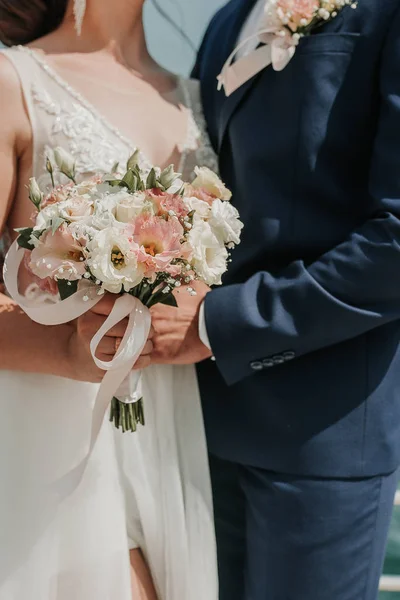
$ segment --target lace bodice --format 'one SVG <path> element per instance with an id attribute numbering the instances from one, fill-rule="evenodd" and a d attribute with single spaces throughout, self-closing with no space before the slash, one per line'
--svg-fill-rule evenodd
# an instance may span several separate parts
<path id="1" fill-rule="evenodd" d="M 76 160 L 77 172 L 84 175 L 96 172 L 109 172 L 117 161 L 123 166 L 136 147 L 134 141 L 127 138 L 115 127 L 87 100 L 55 71 L 38 52 L 22 46 L 18 46 L 4 51 L 15 66 L 20 78 L 32 125 L 34 144 L 34 155 L 33 174 L 43 185 L 48 177 L 45 167 L 46 158 L 54 147 L 61 146 L 68 150 Z M 182 150 L 179 170 L 187 179 L 196 165 L 205 166 L 217 171 L 217 160 L 208 137 L 200 100 L 199 87 L 198 82 L 179 78 L 177 91 L 180 101 L 188 110 L 188 121 L 186 141 Z M 143 170 L 150 170 L 151 164 L 147 157 L 140 153 L 139 164 Z"/>

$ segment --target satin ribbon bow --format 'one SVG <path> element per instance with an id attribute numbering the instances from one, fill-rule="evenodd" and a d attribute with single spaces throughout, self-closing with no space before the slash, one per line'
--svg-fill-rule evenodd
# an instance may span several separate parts
<path id="1" fill-rule="evenodd" d="M 294 55 L 298 44 L 298 38 L 287 30 L 282 30 L 282 27 L 273 26 L 265 28 L 252 35 L 240 42 L 227 59 L 220 74 L 217 78 L 218 82 L 218 90 L 224 88 L 227 98 L 235 91 L 254 76 L 266 68 L 271 64 L 275 71 L 280 71 L 284 69 L 290 61 Z M 250 42 L 256 39 L 264 45 L 234 62 L 237 53 L 246 45 Z"/>

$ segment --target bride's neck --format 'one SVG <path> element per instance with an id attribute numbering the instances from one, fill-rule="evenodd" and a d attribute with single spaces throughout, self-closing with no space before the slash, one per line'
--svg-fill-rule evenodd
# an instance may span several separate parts
<path id="1" fill-rule="evenodd" d="M 82 34 L 77 36 L 75 30 L 75 25 L 72 7 L 73 2 L 71 2 L 63 22 L 57 31 L 59 42 L 71 52 L 91 52 L 103 50 L 107 50 L 119 60 L 134 69 L 138 68 L 151 60 L 147 50 L 143 22 L 143 8 L 144 0 L 88 0 L 86 13 L 83 21 Z"/>

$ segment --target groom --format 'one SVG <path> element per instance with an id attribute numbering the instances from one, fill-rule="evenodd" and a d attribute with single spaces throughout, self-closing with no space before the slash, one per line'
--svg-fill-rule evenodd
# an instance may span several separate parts
<path id="1" fill-rule="evenodd" d="M 154 307 L 155 345 L 154 362 L 200 362 L 198 369 L 210 453 L 219 559 L 221 600 L 376 600 L 400 459 L 400 0 L 359 0 L 357 8 L 345 6 L 336 17 L 299 42 L 295 56 L 280 73 L 268 66 L 227 98 L 215 83 L 229 54 L 242 38 L 258 31 L 265 0 L 232 0 L 213 18 L 200 51 L 194 74 L 201 80 L 204 108 L 213 145 L 219 154 L 221 175 L 230 188 L 245 225 L 241 245 L 236 249 L 222 288 L 210 291 L 199 284 L 197 297 L 181 295 L 182 311 L 160 306 Z"/>

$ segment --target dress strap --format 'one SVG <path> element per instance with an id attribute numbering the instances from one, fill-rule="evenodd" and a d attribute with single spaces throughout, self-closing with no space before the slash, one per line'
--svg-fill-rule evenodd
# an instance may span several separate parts
<path id="1" fill-rule="evenodd" d="M 33 175 L 37 173 L 37 163 L 39 159 L 39 149 L 44 139 L 46 139 L 46 133 L 38 117 L 37 110 L 35 104 L 35 89 L 40 89 L 44 84 L 42 74 L 28 54 L 23 54 L 19 52 L 17 46 L 12 48 L 2 49 L 0 51 L 12 64 L 19 78 L 22 92 L 24 100 L 31 126 L 32 134 L 32 154 L 33 158 L 32 171 Z"/>

